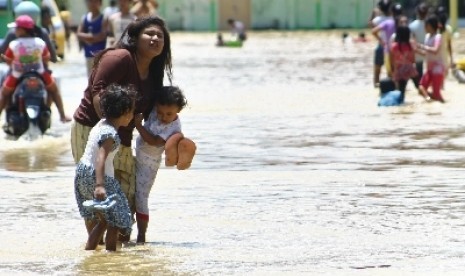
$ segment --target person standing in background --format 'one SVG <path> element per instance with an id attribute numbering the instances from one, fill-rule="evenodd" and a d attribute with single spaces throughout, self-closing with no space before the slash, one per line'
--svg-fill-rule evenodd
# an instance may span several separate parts
<path id="1" fill-rule="evenodd" d="M 379 1 L 379 7 L 383 14 L 383 15 L 387 17 L 384 21 L 372 29 L 372 35 L 380 42 L 378 43 L 382 45 L 384 53 L 384 63 L 386 70 L 388 76 L 391 77 L 391 70 L 389 56 L 389 40 L 395 31 L 395 22 L 393 17 L 391 8 L 392 6 L 390 0 Z M 375 85 L 376 87 L 376 82 Z"/>
<path id="2" fill-rule="evenodd" d="M 134 3 L 133 7 L 131 9 L 131 13 L 135 15 L 138 19 L 139 18 L 156 15 L 157 14 L 158 2 L 154 0 L 135 0 Z"/>
<path id="3" fill-rule="evenodd" d="M 67 9 L 66 5 L 62 4 L 60 8 L 60 18 L 62 19 L 64 26 L 65 30 L 65 34 L 66 44 L 69 50 L 70 46 L 69 39 L 70 39 L 71 31 L 71 14 L 69 10 Z"/>
<path id="4" fill-rule="evenodd" d="M 128 25 L 136 19 L 136 16 L 130 12 L 131 0 L 118 0 L 119 13 L 112 14 L 109 18 L 109 26 L 111 38 L 109 40 L 109 46 L 114 47 L 116 43 L 120 38 L 122 34 Z"/>
<path id="5" fill-rule="evenodd" d="M 110 5 L 104 8 L 103 13 L 103 14 L 105 18 L 109 18 L 112 14 L 117 13 L 119 10 L 117 6 L 117 1 L 115 0 L 110 0 Z"/>
<path id="6" fill-rule="evenodd" d="M 77 35 L 78 39 L 83 45 L 85 57 L 86 59 L 87 75 L 90 76 L 92 68 L 95 55 L 106 48 L 107 33 L 108 27 L 108 21 L 104 17 L 100 10 L 102 4 L 102 0 L 86 0 L 88 11 L 82 18 L 80 25 L 78 26 Z"/>
<path id="7" fill-rule="evenodd" d="M 386 1 L 380 0 L 378 3 L 376 8 L 374 8 L 370 19 L 368 24 L 370 28 L 374 29 L 383 22 L 389 18 L 388 12 L 389 14 L 390 1 Z M 373 79 L 373 83 L 375 87 L 378 87 L 379 85 L 380 78 L 382 67 L 384 64 L 384 52 L 383 43 L 379 42 L 376 47 L 374 51 L 374 56 Z M 384 39 L 385 34 L 382 30 L 379 32 L 379 36 Z"/>
<path id="8" fill-rule="evenodd" d="M 426 56 L 425 61 L 426 59 L 427 68 L 420 82 L 420 92 L 427 101 L 435 100 L 444 103 L 444 100 L 441 93 L 441 89 L 443 85 L 446 63 L 441 52 L 441 48 L 445 46 L 442 42 L 442 36 L 440 32 L 438 32 L 439 28 L 439 23 L 438 18 L 434 15 L 430 15 L 425 21 L 425 28 L 426 32 L 425 43 L 417 45 L 417 51 L 418 51 Z M 427 92 L 430 85 L 432 88 L 432 93 Z"/>
<path id="9" fill-rule="evenodd" d="M 428 13 L 428 7 L 425 3 L 421 3 L 416 7 L 417 12 L 417 16 L 415 20 L 408 25 L 415 43 L 424 43 L 426 34 L 425 27 L 425 19 Z M 416 52 L 415 57 L 416 68 L 418 75 L 412 78 L 412 79 L 416 88 L 419 89 L 419 83 L 423 75 L 424 56 Z"/>
<path id="10" fill-rule="evenodd" d="M 401 92 L 401 97 L 400 102 L 403 103 L 404 101 L 406 86 L 409 79 L 417 75 L 415 64 L 415 54 L 414 47 L 411 42 L 411 36 L 409 27 L 406 24 L 400 25 L 396 27 L 396 32 L 395 41 L 391 44 L 390 55 L 390 63 L 392 68 L 392 72 L 393 80 L 396 85 L 396 89 Z"/>
<path id="11" fill-rule="evenodd" d="M 442 57 L 445 62 L 445 78 L 447 77 L 450 69 L 455 67 L 453 56 L 452 41 L 453 31 L 451 26 L 448 23 L 447 25 L 448 17 L 447 13 L 444 7 L 439 6 L 436 13 L 439 21 L 438 29 L 441 34 L 443 46 L 441 48 L 441 53 Z"/>

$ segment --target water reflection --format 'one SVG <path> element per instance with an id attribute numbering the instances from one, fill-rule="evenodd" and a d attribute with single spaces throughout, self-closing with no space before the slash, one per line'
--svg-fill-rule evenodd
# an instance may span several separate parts
<path id="1" fill-rule="evenodd" d="M 123 251 L 119 248 L 117 252 L 106 252 L 103 247 L 99 246 L 95 252 L 88 252 L 82 260 L 81 259 L 73 270 L 77 272 L 78 275 L 123 275 L 190 275 L 186 273 L 176 273 L 173 269 L 177 265 L 168 257 L 172 254 L 160 248 L 155 248 L 149 245 L 136 245 L 132 244 Z"/>
<path id="2" fill-rule="evenodd" d="M 61 137 L 57 138 L 50 137 L 32 141 L 5 141 L 7 150 L 0 151 L 0 163 L 5 170 L 10 171 L 24 172 L 47 171 L 55 171 L 59 165 L 60 166 L 64 154 L 69 151 L 69 146 L 66 142 L 68 137 Z"/>

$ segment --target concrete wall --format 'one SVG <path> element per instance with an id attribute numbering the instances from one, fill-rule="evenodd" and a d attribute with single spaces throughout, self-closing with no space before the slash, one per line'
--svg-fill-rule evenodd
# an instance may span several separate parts
<path id="1" fill-rule="evenodd" d="M 244 22 L 248 29 L 284 29 L 288 30 L 303 29 L 344 28 L 365 28 L 372 10 L 378 0 L 157 0 L 159 4 L 159 13 L 167 22 L 170 30 L 214 31 L 227 29 L 226 20 L 231 16 Z M 86 11 L 85 0 L 74 0 L 68 2 L 72 13 L 72 22 L 77 25 L 81 17 Z M 108 4 L 109 0 L 103 0 L 102 10 Z M 230 7 L 230 12 L 225 11 L 225 7 Z"/>
<path id="2" fill-rule="evenodd" d="M 223 8 L 229 6 L 242 11 L 238 14 L 244 14 L 245 18 L 237 18 L 245 23 L 247 28 L 256 29 L 309 29 L 332 28 L 362 28 L 366 26 L 367 20 L 377 0 L 254 0 L 246 1 L 224 0 L 159 0 L 159 14 L 166 19 L 171 30 L 206 30 L 227 29 L 225 22 L 235 11 L 228 13 L 224 12 Z"/>
<path id="3" fill-rule="evenodd" d="M 305 29 L 336 28 L 361 28 L 365 27 L 369 16 L 373 8 L 373 0 L 290 0 L 286 1 L 272 0 L 252 0 L 252 28 L 259 29 L 267 28 L 290 29 Z"/>

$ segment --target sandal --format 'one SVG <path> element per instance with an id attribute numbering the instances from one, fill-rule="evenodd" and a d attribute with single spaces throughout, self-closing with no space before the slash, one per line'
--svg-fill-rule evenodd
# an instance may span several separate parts
<path id="1" fill-rule="evenodd" d="M 87 200 L 83 202 L 83 206 L 88 209 L 92 211 L 103 211 L 108 209 L 114 206 L 117 202 L 117 196 L 118 195 L 114 194 L 109 196 L 104 200 L 101 200 L 103 201 L 93 199 L 91 200 Z"/>

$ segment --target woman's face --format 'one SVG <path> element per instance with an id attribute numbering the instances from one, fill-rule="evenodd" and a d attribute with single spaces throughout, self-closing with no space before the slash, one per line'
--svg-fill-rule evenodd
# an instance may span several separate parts
<path id="1" fill-rule="evenodd" d="M 142 31 L 138 38 L 137 49 L 140 55 L 145 56 L 149 58 L 153 58 L 161 54 L 163 50 L 164 44 L 164 35 L 163 31 L 161 27 L 157 25 L 151 25 L 142 30 Z"/>

